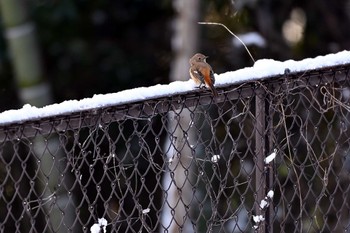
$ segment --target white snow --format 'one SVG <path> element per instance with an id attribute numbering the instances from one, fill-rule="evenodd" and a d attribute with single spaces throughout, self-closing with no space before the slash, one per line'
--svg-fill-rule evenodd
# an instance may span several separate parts
<path id="1" fill-rule="evenodd" d="M 147 208 L 142 210 L 142 214 L 148 214 L 150 212 L 150 208 Z"/>
<path id="2" fill-rule="evenodd" d="M 269 204 L 268 203 L 264 198 L 262 201 L 261 199 L 260 205 L 259 205 L 261 209 L 265 209 Z"/>
<path id="3" fill-rule="evenodd" d="M 264 78 L 272 76 L 284 74 L 286 68 L 288 68 L 291 72 L 295 72 L 325 67 L 350 63 L 350 51 L 344 51 L 334 54 L 329 54 L 325 56 L 319 56 L 315 58 L 309 58 L 299 61 L 292 60 L 288 60 L 283 62 L 270 59 L 263 59 L 256 61 L 253 67 L 245 68 L 236 71 L 232 71 L 221 74 L 216 78 L 216 82 L 219 86 L 224 84 L 237 82 L 238 83 L 251 80 L 256 80 L 263 77 Z"/>
<path id="4" fill-rule="evenodd" d="M 93 233 L 99 233 L 100 231 L 100 225 L 99 224 L 95 224 L 90 228 L 90 232 Z"/>
<path id="5" fill-rule="evenodd" d="M 272 199 L 274 195 L 274 191 L 270 190 L 267 194 L 267 197 L 271 199 Z"/>
<path id="6" fill-rule="evenodd" d="M 218 162 L 220 159 L 220 155 L 213 155 L 211 158 L 211 162 L 215 163 L 219 163 Z"/>
<path id="7" fill-rule="evenodd" d="M 274 149 L 274 151 L 268 156 L 264 159 L 265 164 L 268 164 L 274 160 L 276 156 L 277 150 L 278 149 Z"/>
<path id="8" fill-rule="evenodd" d="M 104 218 L 100 218 L 99 217 L 98 222 L 98 223 L 92 225 L 94 226 L 91 226 L 90 231 L 92 233 L 100 233 L 101 227 L 103 228 L 103 233 L 106 233 L 107 220 Z"/>
<path id="9" fill-rule="evenodd" d="M 274 195 L 274 191 L 270 190 L 267 194 L 263 200 L 262 199 L 259 206 L 262 210 L 269 206 L 269 203 L 272 199 Z M 256 224 L 252 227 L 255 229 L 257 229 L 259 227 L 259 223 L 265 220 L 266 219 L 262 216 L 264 215 L 253 215 L 253 220 Z"/>
<path id="10" fill-rule="evenodd" d="M 266 219 L 261 215 L 253 215 L 253 220 L 256 224 L 257 223 L 264 221 Z"/>
<path id="11" fill-rule="evenodd" d="M 261 200 L 260 205 L 259 205 L 261 209 L 264 209 L 269 206 L 270 201 L 271 202 L 274 195 L 274 191 L 270 190 L 267 194 L 263 200 Z"/>
<path id="12" fill-rule="evenodd" d="M 176 94 L 185 93 L 190 91 L 196 89 L 196 84 L 191 80 L 186 81 L 176 81 L 169 84 L 161 85 L 157 85 L 149 87 L 142 87 L 109 94 L 101 94 L 95 95 L 91 98 L 87 98 L 80 100 L 71 100 L 56 104 L 49 105 L 41 108 L 34 107 L 28 104 L 24 105 L 22 109 L 16 110 L 10 110 L 0 113 L 0 125 L 12 123 L 19 123 L 28 120 L 33 120 L 44 117 L 49 117 L 77 112 L 115 105 L 145 100 L 145 99 L 170 96 Z M 224 86 L 229 84 L 240 83 L 246 81 L 256 80 L 260 78 L 267 78 L 271 76 L 283 74 L 287 68 L 292 72 L 301 71 L 343 64 L 350 63 L 350 51 L 344 51 L 336 54 L 331 54 L 314 58 L 310 58 L 299 61 L 290 60 L 283 62 L 270 59 L 263 59 L 256 62 L 253 67 L 245 68 L 236 71 L 232 71 L 217 75 L 215 73 L 216 81 L 216 86 Z"/>
<path id="13" fill-rule="evenodd" d="M 260 222 L 262 222 L 266 219 L 261 215 L 253 215 L 253 220 L 256 224 L 252 227 L 255 229 L 257 229 L 259 226 Z"/>

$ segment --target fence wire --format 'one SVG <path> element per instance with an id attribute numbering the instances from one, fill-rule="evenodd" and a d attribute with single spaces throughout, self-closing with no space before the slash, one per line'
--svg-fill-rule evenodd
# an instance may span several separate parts
<path id="1" fill-rule="evenodd" d="M 198 90 L 191 93 L 69 114 L 0 126 L 0 232 L 207 232 L 344 232 L 350 229 L 350 72 L 350 64 L 296 73 L 289 73 L 287 69 L 284 75 L 218 88 L 220 96 L 213 100 L 209 91 Z"/>

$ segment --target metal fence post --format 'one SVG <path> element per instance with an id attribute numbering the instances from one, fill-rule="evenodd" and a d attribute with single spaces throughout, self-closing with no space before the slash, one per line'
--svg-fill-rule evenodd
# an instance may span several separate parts
<path id="1" fill-rule="evenodd" d="M 268 114 L 267 118 L 268 126 L 267 125 L 268 134 L 267 132 L 268 137 L 267 141 L 269 146 L 268 148 L 270 153 L 271 152 L 276 149 L 274 146 L 274 134 L 273 115 L 275 111 L 273 108 L 269 107 L 268 110 Z M 266 228 L 269 233 L 273 233 L 273 228 L 274 208 L 273 201 L 271 200 L 270 204 L 267 211 L 266 218 L 267 227 Z M 268 167 L 266 178 L 268 180 L 268 184 L 267 186 L 268 190 L 274 190 L 273 187 L 274 182 L 275 166 L 273 166 L 274 162 L 272 162 Z M 272 103 L 273 96 L 269 95 L 269 103 Z"/>
<path id="2" fill-rule="evenodd" d="M 255 159 L 256 166 L 255 167 L 255 190 L 256 194 L 255 207 L 255 216 L 261 216 L 265 218 L 265 216 L 260 206 L 260 202 L 265 198 L 266 192 L 266 184 L 264 168 L 265 166 L 264 162 L 265 152 L 265 122 L 266 118 L 265 109 L 265 93 L 264 89 L 260 87 L 256 90 L 255 113 L 256 124 L 255 125 Z M 256 227 L 255 232 L 261 233 L 265 233 L 265 221 L 261 221 L 258 223 L 254 223 Z"/>

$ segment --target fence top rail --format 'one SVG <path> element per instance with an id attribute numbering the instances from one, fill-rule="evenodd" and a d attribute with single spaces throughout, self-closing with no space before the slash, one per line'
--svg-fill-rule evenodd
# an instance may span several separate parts
<path id="1" fill-rule="evenodd" d="M 101 114 L 103 114 L 103 121 L 108 122 L 121 120 L 129 117 L 140 118 L 177 109 L 184 106 L 188 107 L 196 105 L 213 103 L 213 99 L 209 91 L 205 91 L 199 90 L 191 80 L 187 81 L 178 81 L 165 85 L 158 85 L 150 87 L 142 87 L 111 94 L 99 95 L 78 101 L 72 100 L 39 108 L 27 105 L 18 110 L 10 110 L 0 113 L 0 141 L 9 140 L 16 138 L 28 137 L 32 137 L 38 134 L 44 135 L 54 131 L 62 131 L 101 123 Z M 296 61 L 291 60 L 283 62 L 280 62 L 268 59 L 257 61 L 253 67 L 246 68 L 239 70 L 216 75 L 216 86 L 219 92 L 216 102 L 220 102 L 226 99 L 233 99 L 245 96 L 251 95 L 254 89 L 254 82 L 258 81 L 271 83 L 288 77 L 289 81 L 295 79 L 302 77 L 307 77 L 309 85 L 315 85 L 320 84 L 319 76 L 329 73 L 340 72 L 347 72 L 350 68 L 350 51 L 344 51 L 339 53 Z M 238 92 L 226 92 L 243 83 L 247 84 Z M 332 80 L 323 80 L 325 83 Z M 224 96 L 219 94 L 224 92 Z"/>

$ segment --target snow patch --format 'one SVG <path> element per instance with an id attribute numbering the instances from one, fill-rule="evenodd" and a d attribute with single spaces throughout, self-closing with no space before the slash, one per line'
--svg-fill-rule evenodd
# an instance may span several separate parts
<path id="1" fill-rule="evenodd" d="M 92 225 L 94 226 L 91 226 L 90 231 L 92 233 L 99 233 L 101 232 L 101 228 L 103 229 L 103 233 L 104 233 L 108 232 L 106 231 L 107 221 L 105 218 L 99 218 L 98 221 L 98 223 Z"/>
<path id="2" fill-rule="evenodd" d="M 277 149 L 273 149 L 275 150 L 268 156 L 264 159 L 265 164 L 269 164 L 270 163 L 275 159 L 277 151 Z"/>

